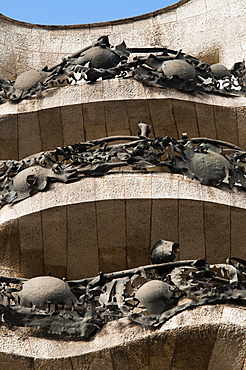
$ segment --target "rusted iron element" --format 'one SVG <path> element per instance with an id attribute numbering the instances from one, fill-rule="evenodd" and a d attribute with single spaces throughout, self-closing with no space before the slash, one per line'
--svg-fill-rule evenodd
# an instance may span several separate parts
<path id="1" fill-rule="evenodd" d="M 45 66 L 40 70 L 31 69 L 22 73 L 13 81 L 6 81 L 0 77 L 0 103 L 9 100 L 17 102 L 25 98 L 38 97 L 45 90 L 52 87 L 60 87 L 70 84 L 74 84 L 80 81 L 90 82 L 94 82 L 99 79 L 126 78 L 134 78 L 146 85 L 164 88 L 172 88 L 188 92 L 221 93 L 225 95 L 241 95 L 245 96 L 246 90 L 246 70 L 244 61 L 235 63 L 231 69 L 219 63 L 213 64 L 209 64 L 190 55 L 177 51 L 162 47 L 144 48 L 128 48 L 124 41 L 120 44 L 114 47 L 110 44 L 108 36 L 101 36 L 95 43 L 78 51 L 67 57 L 64 57 L 61 62 L 51 67 Z"/>
<path id="2" fill-rule="evenodd" d="M 51 182 L 61 182 L 66 183 L 81 180 L 85 177 L 94 176 L 102 176 L 113 171 L 125 170 L 146 171 L 150 168 L 154 170 L 160 167 L 167 167 L 171 172 L 186 175 L 193 179 L 199 180 L 201 184 L 211 186 L 219 186 L 223 181 L 228 183 L 230 188 L 237 185 L 246 190 L 246 153 L 242 148 L 227 142 L 205 138 L 189 138 L 184 133 L 182 139 L 178 140 L 165 136 L 154 138 L 148 138 L 150 130 L 150 125 L 139 122 L 139 136 L 112 136 L 57 148 L 51 151 L 38 153 L 19 161 L 12 160 L 0 161 L 0 206 L 20 201 L 40 191 L 46 190 Z"/>
<path id="3" fill-rule="evenodd" d="M 2 317 L 1 324 L 6 323 L 11 326 L 24 326 L 42 329 L 44 335 L 47 333 L 70 336 L 75 336 L 81 339 L 87 340 L 108 321 L 115 320 L 125 316 L 134 323 L 154 328 L 158 327 L 172 317 L 185 309 L 208 304 L 222 304 L 232 302 L 239 305 L 246 305 L 246 282 L 244 278 L 246 270 L 246 260 L 234 257 L 229 257 L 226 263 L 211 265 L 204 259 L 196 260 L 164 262 L 106 274 L 101 273 L 96 277 L 67 281 L 50 276 L 41 276 L 29 279 L 0 276 L 0 309 Z M 168 241 L 160 240 L 153 246 L 152 251 L 162 245 L 175 247 L 179 244 Z M 159 254 L 167 255 L 166 246 Z"/>

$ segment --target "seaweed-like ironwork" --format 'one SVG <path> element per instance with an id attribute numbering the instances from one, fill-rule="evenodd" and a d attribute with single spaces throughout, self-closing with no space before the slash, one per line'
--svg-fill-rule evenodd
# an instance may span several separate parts
<path id="1" fill-rule="evenodd" d="M 244 279 L 246 271 L 246 260 L 234 257 L 227 258 L 226 263 L 210 265 L 205 259 L 180 261 L 174 261 L 179 244 L 167 241 L 160 240 L 153 247 L 151 253 L 158 260 L 163 262 L 105 274 L 101 273 L 95 277 L 67 281 L 50 276 L 42 276 L 29 279 L 0 276 L 0 312 L 2 316 L 2 323 L 6 323 L 12 326 L 24 326 L 42 329 L 44 333 L 72 335 L 84 340 L 88 339 L 107 322 L 125 317 L 134 323 L 142 325 L 153 329 L 157 328 L 175 315 L 187 309 L 203 305 L 230 303 L 245 305 L 246 301 L 246 283 Z"/>
<path id="2" fill-rule="evenodd" d="M 154 169 L 160 167 L 167 168 L 173 173 L 184 174 L 193 179 L 195 178 L 205 185 L 218 186 L 224 181 L 228 183 L 231 189 L 235 184 L 246 190 L 246 153 L 242 148 L 227 142 L 205 138 L 188 138 L 187 134 L 183 134 L 181 139 L 177 140 L 166 136 L 149 139 L 150 125 L 138 123 L 140 130 L 138 136 L 111 136 L 57 148 L 53 150 L 35 154 L 19 161 L 13 160 L 0 160 L 0 206 L 10 203 L 15 203 L 30 196 L 39 191 L 47 189 L 50 182 L 61 182 L 65 183 L 79 180 L 89 176 L 101 176 L 109 172 L 122 170 L 147 171 L 150 167 Z"/>
<path id="3" fill-rule="evenodd" d="M 120 44 L 112 47 L 107 36 L 101 36 L 95 43 L 76 52 L 70 56 L 63 58 L 62 62 L 49 68 L 46 66 L 39 70 L 32 69 L 21 74 L 13 81 L 7 80 L 0 78 L 0 97 L 2 103 L 8 100 L 18 102 L 24 98 L 37 97 L 45 90 L 53 87 L 62 86 L 79 83 L 80 81 L 91 82 L 95 82 L 99 79 L 126 78 L 133 78 L 149 86 L 155 86 L 163 88 L 172 88 L 188 92 L 220 93 L 226 95 L 241 95 L 245 96 L 246 90 L 246 80 L 245 76 L 246 72 L 245 61 L 237 62 L 229 69 L 220 63 L 210 64 L 188 54 L 163 47 L 141 48 L 128 48 L 124 41 Z"/>

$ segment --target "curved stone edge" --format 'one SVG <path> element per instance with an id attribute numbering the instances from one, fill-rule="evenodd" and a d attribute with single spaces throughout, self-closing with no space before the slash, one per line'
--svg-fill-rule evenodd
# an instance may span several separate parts
<path id="1" fill-rule="evenodd" d="M 82 24 L 68 25 L 44 25 L 26 22 L 20 21 L 6 16 L 0 13 L 0 18 L 4 21 L 15 25 L 19 25 L 28 27 L 32 27 L 52 30 L 59 30 L 64 28 L 69 29 L 86 28 L 91 27 L 89 28 L 104 26 L 108 26 L 112 25 L 121 24 L 142 20 L 165 13 L 178 8 L 184 4 L 193 1 L 191 0 L 180 0 L 180 1 L 155 11 L 143 14 L 136 16 L 119 19 L 111 21 L 91 23 Z"/>
<path id="2" fill-rule="evenodd" d="M 99 81 L 92 85 L 86 84 L 63 87 L 48 91 L 39 99 L 24 100 L 18 104 L 12 104 L 8 102 L 0 106 L 0 115 L 1 119 L 0 136 L 5 139 L 0 149 L 0 156 L 2 160 L 11 159 L 21 159 L 39 152 L 53 149 L 58 146 L 70 145 L 79 141 L 82 142 L 100 137 L 123 134 L 129 135 L 137 134 L 138 129 L 137 122 L 144 122 L 152 126 L 151 130 L 152 136 L 161 136 L 166 135 L 177 139 L 185 132 L 191 137 L 205 137 L 228 141 L 243 148 L 246 147 L 246 130 L 245 125 L 246 99 L 242 97 L 228 97 L 205 94 L 186 94 L 179 91 L 147 87 L 134 80 L 117 80 Z"/>
<path id="3" fill-rule="evenodd" d="M 0 225 L 11 220 L 30 214 L 55 207 L 83 203 L 122 199 L 184 199 L 215 203 L 217 204 L 246 209 L 246 193 L 237 186 L 230 190 L 227 184 L 221 184 L 219 188 L 202 185 L 196 180 L 192 180 L 185 176 L 167 173 L 159 173 L 137 174 L 125 173 L 121 172 L 94 178 L 85 178 L 76 182 L 67 184 L 55 183 L 50 184 L 49 190 L 35 194 L 34 196 L 27 198 L 20 202 L 12 205 L 5 205 L 0 211 Z"/>
<path id="4" fill-rule="evenodd" d="M 214 306 L 203 306 L 182 312 L 171 319 L 154 331 L 130 323 L 127 318 L 107 323 L 90 342 L 84 342 L 71 340 L 67 341 L 34 336 L 26 328 L 19 328 L 12 331 L 2 326 L 0 338 L 1 349 L 0 358 L 4 356 L 6 361 L 15 359 L 34 360 L 34 368 L 39 365 L 50 365 L 64 369 L 70 369 L 71 365 L 82 365 L 85 361 L 103 366 L 100 357 L 107 358 L 108 369 L 112 367 L 120 360 L 124 362 L 124 355 L 128 361 L 131 356 L 133 369 L 136 361 L 144 364 L 147 356 L 146 363 L 154 365 L 158 357 L 163 359 L 163 354 L 170 367 L 172 361 L 184 363 L 185 359 L 189 361 L 200 361 L 201 367 L 206 361 L 207 369 L 213 369 L 220 364 L 221 368 L 227 368 L 232 364 L 234 370 L 241 370 L 245 360 L 245 348 L 246 340 L 245 333 L 246 321 L 245 308 L 237 306 L 225 305 L 216 305 Z M 192 342 L 192 352 L 189 346 Z M 235 346 L 235 340 L 238 345 Z"/>
<path id="5" fill-rule="evenodd" d="M 113 80 L 98 81 L 93 84 L 82 83 L 77 85 L 71 85 L 63 87 L 53 88 L 46 90 L 40 98 L 36 98 L 26 99 L 18 103 L 7 102 L 0 106 L 0 116 L 12 114 L 27 113 L 58 107 L 86 103 L 132 100 L 161 99 L 171 99 L 187 101 L 195 103 L 200 103 L 213 106 L 232 107 L 246 107 L 246 97 L 235 96 L 235 97 L 216 94 L 196 93 L 185 93 L 177 90 L 157 88 L 149 86 L 145 86 L 141 83 L 133 79 L 111 79 Z"/>

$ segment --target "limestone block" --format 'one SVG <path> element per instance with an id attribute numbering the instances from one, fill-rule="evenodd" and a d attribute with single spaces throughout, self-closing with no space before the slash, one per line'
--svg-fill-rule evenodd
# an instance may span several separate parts
<path id="1" fill-rule="evenodd" d="M 58 92 L 59 90 L 61 94 L 60 97 L 60 105 L 62 106 L 71 105 L 71 101 L 74 104 L 80 104 L 83 99 L 82 98 L 82 86 L 78 84 L 79 85 L 71 85 L 65 86 L 60 89 L 58 87 Z"/>
<path id="2" fill-rule="evenodd" d="M 173 113 L 173 107 L 171 99 L 148 99 L 148 105 L 151 118 L 151 124 L 153 125 L 154 137 L 163 136 L 169 136 L 174 138 L 178 137 L 177 127 L 176 126 Z"/>
<path id="3" fill-rule="evenodd" d="M 66 207 L 58 207 L 54 209 L 48 209 L 44 210 L 41 214 L 42 218 L 42 236 L 43 242 L 44 264 L 45 274 L 49 272 L 54 276 L 61 277 L 66 277 L 67 257 L 67 227 L 66 229 L 67 220 Z M 63 276 L 57 275 L 57 270 L 61 270 L 63 272 Z M 56 270 L 56 272 L 52 270 Z"/>
<path id="4" fill-rule="evenodd" d="M 214 112 L 214 107 L 207 104 L 201 104 L 197 103 L 195 104 L 195 108 L 198 124 L 198 131 L 200 136 L 203 137 L 207 137 L 217 139 L 217 135 L 215 123 Z"/>
<path id="5" fill-rule="evenodd" d="M 162 200 L 154 199 L 152 202 L 152 211 L 151 234 L 151 246 L 153 246 L 155 242 L 161 239 L 177 242 L 179 241 L 178 230 L 178 201 L 175 199 L 167 199 Z"/>
<path id="6" fill-rule="evenodd" d="M 214 347 L 213 353 L 208 366 L 207 369 L 211 370 L 215 368 L 218 364 L 226 370 L 230 370 L 233 365 L 233 369 L 237 370 L 241 370 L 245 359 L 245 342 L 246 340 L 244 328 L 237 327 L 232 324 L 225 324 L 219 328 L 218 333 Z"/>
<path id="7" fill-rule="evenodd" d="M 130 268 L 136 267 L 136 260 L 139 265 L 144 265 L 149 264 L 149 234 L 146 230 L 150 230 L 151 214 L 151 200 L 138 199 L 140 200 L 126 200 L 126 235 L 127 257 L 127 267 Z"/>
<path id="8" fill-rule="evenodd" d="M 155 199 L 162 198 L 178 198 L 179 190 L 182 187 L 179 183 L 179 177 L 175 175 L 171 174 L 165 174 L 155 173 L 153 172 L 151 178 L 152 176 L 152 189 L 151 198 Z M 168 181 L 166 180 L 169 179 Z"/>
<path id="9" fill-rule="evenodd" d="M 107 135 L 106 132 L 106 121 L 103 102 L 99 102 L 101 103 L 90 103 L 83 105 L 83 117 L 84 121 L 85 129 L 86 140 L 96 139 L 101 137 L 105 137 Z"/>
<path id="10" fill-rule="evenodd" d="M 136 135 L 138 131 L 138 127 L 135 123 L 142 122 L 143 122 L 147 124 L 151 124 L 151 120 L 149 111 L 148 106 L 146 101 L 136 100 L 127 100 L 126 103 L 127 110 L 130 129 L 133 135 Z"/>
<path id="11" fill-rule="evenodd" d="M 246 128 L 245 123 L 246 117 L 246 113 L 245 109 L 241 107 L 240 109 L 240 107 L 236 109 L 237 121 L 238 134 L 239 146 L 243 148 L 244 150 L 246 147 Z"/>
<path id="12" fill-rule="evenodd" d="M 206 259 L 214 263 L 221 263 L 225 262 L 230 255 L 230 208 L 223 205 L 219 205 L 214 210 L 213 204 L 205 202 L 204 207 L 205 239 L 206 251 Z"/>
<path id="13" fill-rule="evenodd" d="M 151 336 L 149 346 L 150 368 L 152 370 L 167 369 L 171 369 L 172 362 L 176 344 L 176 337 L 175 333 L 171 334 L 172 335 L 167 335 L 167 333 L 162 333 L 160 334 Z"/>
<path id="14" fill-rule="evenodd" d="M 112 202 L 107 202 L 101 201 L 96 203 L 97 217 L 97 242 L 99 250 L 99 271 L 107 272 L 121 270 L 126 268 L 126 244 L 125 237 L 126 233 L 125 204 L 124 200 L 115 200 Z M 117 229 L 117 232 L 113 231 Z"/>
<path id="15" fill-rule="evenodd" d="M 191 16 L 196 16 L 201 14 L 206 13 L 206 7 L 205 0 L 195 0 L 197 1 L 192 0 L 188 2 L 183 4 L 183 6 L 177 8 L 176 11 L 177 15 L 177 19 L 178 21 L 183 19 L 188 18 Z"/>
<path id="16" fill-rule="evenodd" d="M 82 106 L 79 104 L 75 105 L 71 105 L 63 106 L 62 105 L 61 110 L 62 126 L 64 145 L 71 145 L 72 143 L 76 143 L 85 141 L 85 135 L 84 128 L 83 115 Z"/>
<path id="17" fill-rule="evenodd" d="M 19 220 L 19 235 L 20 241 L 21 263 L 21 270 L 25 277 L 31 277 L 43 274 L 43 247 L 42 234 L 41 213 L 34 213 L 25 216 Z"/>
<path id="18" fill-rule="evenodd" d="M 238 142 L 238 136 L 236 118 L 236 110 L 231 109 L 226 107 L 218 106 L 214 108 L 215 121 L 217 133 L 218 133 L 218 137 L 222 140 L 231 142 L 236 145 L 240 144 Z M 228 125 L 228 120 L 230 123 L 230 125 Z"/>
<path id="19" fill-rule="evenodd" d="M 180 199 L 179 202 L 179 238 L 180 248 L 179 257 L 181 260 L 192 259 L 199 259 L 205 257 L 205 249 L 204 230 L 204 226 L 203 213 L 204 215 L 203 203 Z"/>
<path id="20" fill-rule="evenodd" d="M 105 119 L 107 124 L 107 133 L 109 136 L 114 135 L 115 131 L 122 132 L 122 130 L 126 131 L 127 130 L 130 135 L 129 125 L 126 102 L 124 101 L 115 101 L 114 103 L 105 101 L 104 104 Z"/>
<path id="21" fill-rule="evenodd" d="M 72 366 L 73 364 L 73 369 L 95 370 L 103 369 L 108 370 L 112 370 L 114 369 L 112 356 L 110 352 L 110 350 L 103 350 L 103 351 L 86 354 L 83 356 L 72 357 L 71 360 Z"/>
<path id="22" fill-rule="evenodd" d="M 18 220 L 12 220 L 1 225 L 0 249 L 1 253 L 1 266 L 10 270 L 20 271 L 20 267 L 21 262 L 20 257 L 20 243 L 18 225 Z"/>
<path id="23" fill-rule="evenodd" d="M 36 359 L 35 357 L 34 362 L 34 370 L 72 370 L 73 368 L 71 361 L 69 358 L 59 359 Z"/>
<path id="24" fill-rule="evenodd" d="M 136 369 L 149 370 L 149 353 L 148 349 L 149 345 L 147 340 L 142 339 L 134 343 L 128 344 L 121 346 L 111 348 L 111 355 L 113 360 L 114 368 L 122 368 L 126 370 Z"/>
<path id="25" fill-rule="evenodd" d="M 87 203 L 71 206 L 67 206 L 67 258 L 67 273 L 68 279 L 77 279 L 96 275 L 99 271 L 98 262 L 98 248 L 100 248 L 97 238 L 97 225 L 95 203 Z M 106 239 L 104 243 L 108 243 Z"/>
<path id="26" fill-rule="evenodd" d="M 232 208 L 231 211 L 231 256 L 237 256 L 239 257 L 244 256 L 244 257 L 241 258 L 245 258 L 244 245 L 243 244 L 243 238 L 244 240 L 246 236 L 245 233 L 245 229 L 243 226 L 243 209 L 237 208 Z"/>
<path id="27" fill-rule="evenodd" d="M 15 368 L 17 363 L 18 363 L 18 367 L 20 370 L 24 370 L 24 369 L 28 370 L 32 370 L 34 369 L 33 364 L 33 360 L 32 358 L 16 356 L 14 355 L 1 353 L 0 356 L 0 365 L 2 370 L 7 370 Z"/>
<path id="28" fill-rule="evenodd" d="M 1 139 L 0 154 L 0 158 L 3 159 L 18 159 L 18 148 L 17 139 L 18 135 L 17 124 L 17 115 L 8 115 L 6 116 L 0 116 L 0 135 Z"/>
<path id="29" fill-rule="evenodd" d="M 135 175 L 124 173 L 123 174 L 123 180 L 125 184 L 125 192 L 124 197 L 129 199 L 146 198 L 151 198 L 151 194 L 152 176 L 150 173 L 146 174 L 143 176 Z"/>
<path id="30" fill-rule="evenodd" d="M 60 109 L 61 108 L 54 108 L 52 109 L 39 111 L 38 113 L 38 117 L 40 124 L 41 135 L 42 143 L 42 150 L 50 150 L 55 148 L 55 147 L 63 145 L 61 116 Z"/>
<path id="31" fill-rule="evenodd" d="M 178 138 L 181 138 L 182 133 L 187 133 L 189 137 L 195 137 L 199 136 L 197 128 L 197 119 L 195 110 L 195 106 L 193 102 L 177 100 L 173 100 L 174 117 L 177 127 L 178 134 Z M 195 125 L 192 125 L 191 122 L 195 123 Z"/>
<path id="32" fill-rule="evenodd" d="M 213 350 L 216 339 L 218 328 L 208 325 L 202 327 L 194 326 L 191 328 L 180 328 L 178 335 L 177 340 L 174 356 L 173 357 L 171 369 L 176 370 L 183 368 L 183 369 L 200 370 L 206 370 L 208 367 L 210 359 L 213 353 Z M 217 367 L 219 362 L 217 362 L 216 365 Z"/>
<path id="33" fill-rule="evenodd" d="M 22 159 L 28 156 L 41 151 L 42 149 L 42 145 L 41 141 L 39 121 L 37 112 L 31 112 L 27 114 L 18 114 L 19 140 L 19 153 L 18 158 Z"/>

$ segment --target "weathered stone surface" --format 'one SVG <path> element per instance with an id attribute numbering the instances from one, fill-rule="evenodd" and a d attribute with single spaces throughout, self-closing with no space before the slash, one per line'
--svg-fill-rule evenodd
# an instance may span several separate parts
<path id="1" fill-rule="evenodd" d="M 225 185 L 213 190 L 181 176 L 163 173 L 153 174 L 111 175 L 106 178 L 91 179 L 68 185 L 52 184 L 50 192 L 38 194 L 22 203 L 4 207 L 0 212 L 0 248 L 2 260 L 1 274 L 16 276 L 50 272 L 60 277 L 79 278 L 97 273 L 100 268 L 110 271 L 145 260 L 149 248 L 157 240 L 164 237 L 181 243 L 180 258 L 204 257 L 220 262 L 230 254 L 245 258 L 245 234 L 243 226 L 246 204 L 246 196 L 238 189 L 229 190 Z M 194 95 L 143 86 L 136 81 L 118 79 L 66 87 L 43 94 L 43 98 L 24 101 L 16 105 L 7 103 L 0 107 L 0 159 L 15 159 L 55 147 L 114 134 L 136 134 L 136 123 L 141 120 L 152 125 L 154 136 L 169 135 L 176 138 L 184 131 L 191 136 L 202 136 L 228 140 L 245 148 L 246 143 L 245 118 L 246 107 L 245 98 L 231 98 L 222 96 Z M 58 341 L 54 338 L 35 337 L 30 331 L 1 328 L 0 345 L 0 369 L 14 369 L 18 363 L 18 369 L 129 369 L 228 369 L 239 370 L 246 368 L 245 355 L 245 309 L 227 306 L 206 306 L 182 313 L 174 317 L 155 332 L 131 324 L 125 319 L 107 324 L 97 336 L 87 343 L 75 341 Z M 210 63 L 221 63 L 228 67 L 245 57 L 246 45 L 245 2 L 236 0 L 185 0 L 166 9 L 132 19 L 90 25 L 49 27 L 26 24 L 0 16 L 0 76 L 12 79 L 14 74 L 53 65 L 63 57 L 88 45 L 102 34 L 109 34 L 113 46 L 124 40 L 129 47 L 160 46 L 181 49 Z M 136 219 L 141 220 L 136 227 Z M 81 222 L 81 215 L 86 216 Z"/>
<path id="2" fill-rule="evenodd" d="M 54 338 L 47 339 L 33 336 L 32 330 L 23 328 L 13 331 L 2 326 L 0 335 L 1 353 L 0 360 L 1 368 L 6 369 L 12 368 L 17 360 L 20 369 L 51 369 L 58 370 L 78 368 L 91 370 L 102 369 L 110 370 L 115 368 L 157 370 L 161 368 L 170 369 L 219 369 L 222 363 L 225 369 L 231 369 L 233 363 L 233 369 L 238 370 L 242 369 L 245 358 L 245 309 L 232 306 L 218 305 L 214 306 L 204 306 L 180 313 L 171 319 L 155 331 L 151 331 L 137 325 L 133 325 L 125 318 L 118 322 L 114 321 L 105 325 L 95 338 L 88 342 L 72 341 L 58 341 Z"/>
<path id="3" fill-rule="evenodd" d="M 226 185 L 215 188 L 202 186 L 199 182 L 171 173 L 152 173 L 145 174 L 114 174 L 92 179 L 88 178 L 69 184 L 53 184 L 49 191 L 39 193 L 11 206 L 7 205 L 0 210 L 0 245 L 3 252 L 2 271 L 14 271 L 26 277 L 31 277 L 50 272 L 55 276 L 71 279 L 94 276 L 100 271 L 109 272 L 149 263 L 149 250 L 157 240 L 164 239 L 179 242 L 181 246 L 179 255 L 180 259 L 206 258 L 212 263 L 225 261 L 231 254 L 245 259 L 244 241 L 245 235 L 242 226 L 246 204 L 246 194 L 237 188 L 230 192 Z"/>

